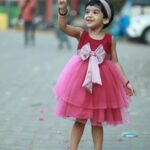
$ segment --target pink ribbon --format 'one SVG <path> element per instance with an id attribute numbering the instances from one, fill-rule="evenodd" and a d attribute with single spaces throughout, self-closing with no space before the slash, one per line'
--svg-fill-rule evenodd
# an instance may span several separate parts
<path id="1" fill-rule="evenodd" d="M 100 74 L 99 63 L 100 65 L 103 61 L 105 57 L 105 53 L 106 54 L 104 49 L 102 45 L 98 45 L 100 46 L 94 51 L 91 51 L 90 44 L 88 43 L 82 47 L 78 52 L 79 57 L 84 61 L 88 59 L 89 59 L 89 62 L 87 71 L 85 79 L 82 85 L 82 87 L 86 88 L 86 90 L 92 94 L 92 90 L 93 84 L 94 83 L 101 85 L 102 85 L 102 82 Z"/>

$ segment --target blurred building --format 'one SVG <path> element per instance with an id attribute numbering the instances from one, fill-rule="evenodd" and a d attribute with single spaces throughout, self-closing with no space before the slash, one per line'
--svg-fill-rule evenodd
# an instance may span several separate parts
<path id="1" fill-rule="evenodd" d="M 37 16 L 43 18 L 41 19 L 49 24 L 52 24 L 53 20 L 53 14 L 58 12 L 53 12 L 58 10 L 56 8 L 55 11 L 53 7 L 56 2 L 57 4 L 57 1 L 55 0 L 37 0 L 38 4 L 36 14 Z M 4 13 L 8 14 L 9 21 L 9 25 L 12 26 L 13 26 L 18 18 L 18 17 L 20 13 L 20 9 L 18 5 L 18 1 L 20 0 L 0 0 L 0 13 Z M 75 17 L 76 16 L 81 16 L 85 13 L 84 12 L 83 6 L 87 0 L 82 1 L 80 0 L 73 0 L 69 1 L 70 5 L 69 3 L 71 15 Z"/>
<path id="2" fill-rule="evenodd" d="M 20 9 L 18 5 L 18 1 L 20 0 L 0 0 L 0 13 L 7 13 L 9 18 L 10 25 L 13 24 L 12 21 L 13 20 L 18 17 L 20 13 Z M 53 0 L 37 0 L 38 4 L 37 9 L 37 15 L 43 17 L 47 22 L 51 22 L 52 14 L 52 12 Z"/>
<path id="3" fill-rule="evenodd" d="M 42 22 L 45 22 L 50 25 L 53 24 L 53 18 L 55 13 L 56 15 L 58 10 L 57 5 L 57 0 L 37 0 L 38 4 L 36 14 L 38 17 L 42 19 Z M 6 13 L 8 14 L 9 24 L 11 26 L 13 26 L 18 18 L 19 14 L 20 14 L 20 10 L 18 6 L 18 1 L 20 0 L 0 0 L 0 13 Z M 70 0 L 69 3 L 70 9 L 69 7 L 69 11 L 73 17 L 79 16 L 77 17 L 83 17 L 84 15 L 84 6 L 87 1 L 88 3 L 88 0 Z M 123 5 L 126 0 L 109 0 L 113 5 L 115 9 L 116 12 L 120 10 L 121 6 Z M 143 3 L 145 1 L 150 1 L 148 0 L 142 0 Z M 142 1 L 141 0 L 136 0 L 137 1 L 141 2 Z M 56 3 L 56 8 L 54 8 L 54 6 Z"/>

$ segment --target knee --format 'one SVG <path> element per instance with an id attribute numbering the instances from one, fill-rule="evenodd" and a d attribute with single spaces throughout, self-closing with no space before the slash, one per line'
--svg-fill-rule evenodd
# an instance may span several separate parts
<path id="1" fill-rule="evenodd" d="M 100 148 L 95 148 L 97 149 L 93 149 L 96 150 L 103 150 Z"/>
<path id="2" fill-rule="evenodd" d="M 102 150 L 102 146 L 98 145 L 95 145 L 94 148 L 94 150 Z"/>
<path id="3" fill-rule="evenodd" d="M 76 121 L 75 120 L 75 124 L 74 122 L 75 126 L 84 127 L 85 125 L 86 124 Z"/>
<path id="4" fill-rule="evenodd" d="M 82 126 L 86 126 L 84 125 L 87 123 L 87 119 L 76 119 L 75 123 Z"/>

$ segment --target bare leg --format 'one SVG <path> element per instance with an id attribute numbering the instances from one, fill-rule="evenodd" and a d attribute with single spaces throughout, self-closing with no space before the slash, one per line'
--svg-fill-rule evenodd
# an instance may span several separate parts
<path id="1" fill-rule="evenodd" d="M 102 150 L 103 138 L 103 127 L 93 126 L 92 127 L 92 133 L 94 148 L 94 150 Z"/>
<path id="2" fill-rule="evenodd" d="M 73 126 L 71 136 L 70 146 L 70 150 L 77 150 L 78 146 L 82 136 L 84 130 L 85 124 L 80 123 L 76 121 Z"/>

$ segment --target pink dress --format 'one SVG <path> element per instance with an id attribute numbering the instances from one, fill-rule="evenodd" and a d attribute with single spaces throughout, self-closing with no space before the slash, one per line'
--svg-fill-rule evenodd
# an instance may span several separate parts
<path id="1" fill-rule="evenodd" d="M 65 118 L 70 118 L 80 122 L 85 123 L 89 122 L 93 125 L 98 126 L 105 124 L 114 125 L 128 123 L 130 122 L 130 118 L 127 109 L 129 105 L 130 100 L 126 93 L 124 88 L 123 79 L 116 66 L 111 59 L 111 50 L 110 52 L 112 35 L 107 33 L 102 40 L 96 40 L 90 37 L 88 31 L 84 31 L 81 36 L 78 46 L 77 50 L 77 54 L 72 57 L 66 65 L 59 78 L 55 86 L 54 91 L 57 100 L 57 104 L 54 110 L 55 115 Z M 94 73 L 96 65 L 98 69 L 98 81 L 95 81 L 91 69 L 89 69 L 89 73 L 87 73 L 90 62 L 94 60 L 97 64 L 94 66 Z M 87 82 L 87 87 L 83 84 L 86 82 L 84 78 L 90 79 Z M 96 54 L 99 49 L 101 56 Z M 86 55 L 88 50 L 88 58 Z M 98 57 L 100 61 L 98 63 Z M 92 81 L 92 86 L 91 83 L 91 79 Z M 86 57 L 86 59 L 82 58 Z"/>

